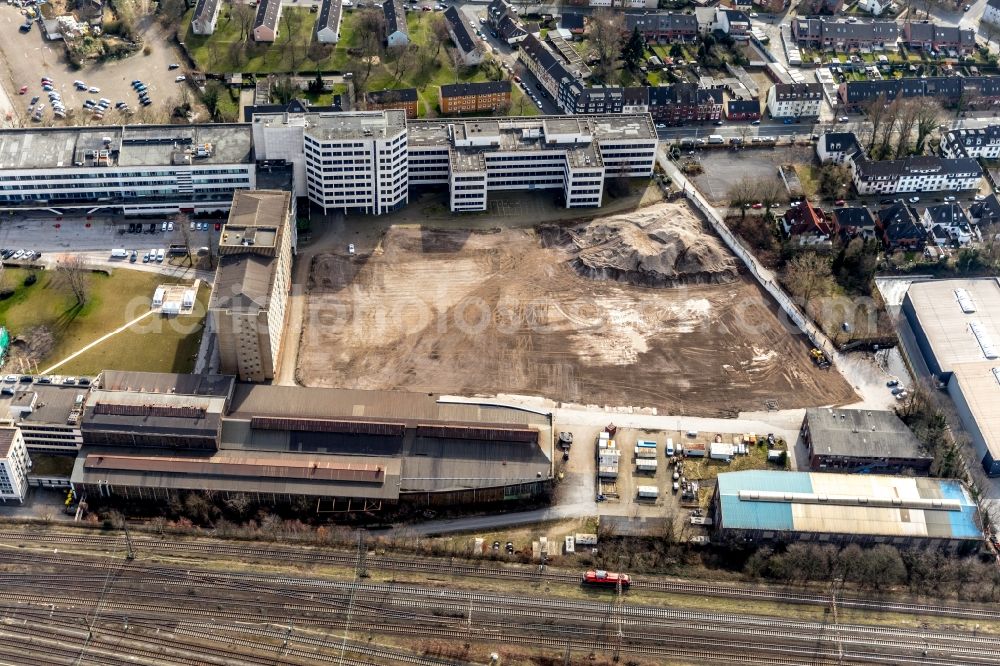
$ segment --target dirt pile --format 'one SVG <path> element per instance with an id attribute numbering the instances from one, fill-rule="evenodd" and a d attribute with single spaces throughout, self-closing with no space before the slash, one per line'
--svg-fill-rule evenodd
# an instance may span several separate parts
<path id="1" fill-rule="evenodd" d="M 739 266 L 737 260 L 716 236 L 705 229 L 703 221 L 683 203 L 664 203 L 626 214 L 594 220 L 584 226 L 562 230 L 559 234 L 550 229 L 543 234 L 552 244 L 560 246 L 572 255 L 569 261 L 579 274 L 595 279 L 605 279 L 643 286 L 674 286 L 685 284 L 728 283 L 738 278 Z"/>

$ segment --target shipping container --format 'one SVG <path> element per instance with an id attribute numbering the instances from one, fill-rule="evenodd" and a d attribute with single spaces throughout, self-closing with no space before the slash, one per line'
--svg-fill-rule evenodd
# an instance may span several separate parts
<path id="1" fill-rule="evenodd" d="M 656 441 L 644 440 L 638 440 L 637 445 L 638 448 L 651 448 L 655 450 L 657 447 Z"/>
<path id="2" fill-rule="evenodd" d="M 636 472 L 656 473 L 658 460 L 654 458 L 652 459 L 639 459 L 635 460 Z"/>
<path id="3" fill-rule="evenodd" d="M 730 461 L 734 453 L 734 449 L 733 445 L 719 442 L 713 442 L 710 446 L 709 457 L 714 460 Z"/>
<path id="4" fill-rule="evenodd" d="M 158 287 L 154 293 L 152 304 L 155 308 L 156 307 L 162 306 L 164 298 L 165 293 L 165 289 L 162 287 Z"/>
<path id="5" fill-rule="evenodd" d="M 650 458 L 655 459 L 657 454 L 655 449 L 651 449 L 645 448 L 635 447 L 634 452 L 636 458 Z"/>
<path id="6" fill-rule="evenodd" d="M 600 466 L 598 470 L 598 474 L 599 478 L 612 479 L 616 479 L 618 475 L 618 464 L 612 465 Z"/>
<path id="7" fill-rule="evenodd" d="M 658 498 L 659 492 L 657 486 L 638 486 L 637 491 L 637 496 L 641 499 L 654 499 Z"/>

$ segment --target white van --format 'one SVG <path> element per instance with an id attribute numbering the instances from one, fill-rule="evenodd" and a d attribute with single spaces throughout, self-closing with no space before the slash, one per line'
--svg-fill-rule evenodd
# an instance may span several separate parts
<path id="1" fill-rule="evenodd" d="M 111 252 L 111 259 L 123 259 L 128 257 L 128 251 L 125 249 L 113 249 Z"/>
<path id="2" fill-rule="evenodd" d="M 666 442 L 665 453 L 666 456 L 673 456 L 675 453 L 674 445 L 672 439 L 673 438 L 667 438 Z"/>
<path id="3" fill-rule="evenodd" d="M 165 256 L 165 252 L 162 248 L 157 250 L 156 255 L 156 261 L 158 262 L 162 262 Z"/>

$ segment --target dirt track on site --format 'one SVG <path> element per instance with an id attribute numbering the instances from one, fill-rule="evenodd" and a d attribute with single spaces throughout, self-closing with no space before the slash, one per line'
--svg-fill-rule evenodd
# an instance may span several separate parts
<path id="1" fill-rule="evenodd" d="M 519 229 L 489 232 L 449 231 L 392 227 L 371 256 L 319 255 L 312 265 L 298 375 L 304 385 L 475 394 L 513 393 L 545 396 L 556 400 L 599 405 L 657 407 L 665 413 L 719 415 L 764 408 L 770 399 L 781 409 L 852 401 L 854 394 L 838 373 L 816 369 L 808 359 L 806 343 L 779 319 L 776 308 L 752 281 L 740 275 L 725 283 L 651 287 L 586 277 L 572 267 L 576 251 L 566 245 L 541 243 L 536 231 Z M 685 204 L 668 204 L 671 217 L 691 216 Z"/>

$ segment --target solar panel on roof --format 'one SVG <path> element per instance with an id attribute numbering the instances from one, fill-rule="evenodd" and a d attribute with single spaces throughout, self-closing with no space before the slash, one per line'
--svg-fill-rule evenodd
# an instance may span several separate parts
<path id="1" fill-rule="evenodd" d="M 956 296 L 959 304 L 963 312 L 967 314 L 974 313 L 976 312 L 975 304 L 971 297 L 965 289 L 960 288 L 953 290 Z"/>
<path id="2" fill-rule="evenodd" d="M 998 357 L 997 350 L 986 328 L 979 321 L 973 321 L 970 326 L 984 354 L 987 359 L 994 359 Z"/>

